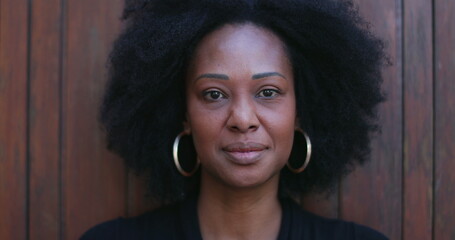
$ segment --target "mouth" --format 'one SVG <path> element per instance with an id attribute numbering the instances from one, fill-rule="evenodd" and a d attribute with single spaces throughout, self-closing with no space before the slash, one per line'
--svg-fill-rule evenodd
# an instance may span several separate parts
<path id="1" fill-rule="evenodd" d="M 232 162 L 238 165 L 250 165 L 255 163 L 260 160 L 260 159 L 263 154 L 268 148 L 267 146 L 259 143 L 250 142 L 246 143 L 239 142 L 237 143 L 230 144 L 222 148 L 228 159 Z"/>

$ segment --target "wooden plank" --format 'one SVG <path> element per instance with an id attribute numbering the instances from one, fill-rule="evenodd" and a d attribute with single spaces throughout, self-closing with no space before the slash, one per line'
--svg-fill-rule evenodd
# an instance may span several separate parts
<path id="1" fill-rule="evenodd" d="M 338 195 L 338 190 L 334 190 L 331 194 L 312 194 L 304 197 L 302 203 L 303 208 L 306 210 L 316 214 L 322 216 L 329 218 L 338 218 L 338 212 L 339 208 L 338 201 L 339 200 Z"/>
<path id="2" fill-rule="evenodd" d="M 436 240 L 455 239 L 455 174 L 453 173 L 455 166 L 455 78 L 455 1 L 451 0 L 435 0 L 435 30 L 435 64 L 435 165 L 435 193 L 434 238 Z"/>
<path id="3" fill-rule="evenodd" d="M 384 82 L 383 87 L 387 95 L 388 101 L 380 106 L 380 122 L 382 126 L 382 134 L 375 138 L 372 144 L 372 159 L 362 167 L 358 169 L 353 173 L 342 183 L 340 193 L 340 214 L 342 218 L 373 227 L 386 235 L 391 239 L 401 239 L 401 200 L 402 144 L 402 86 L 401 21 L 401 0 L 385 0 L 381 1 L 371 0 L 357 0 L 362 16 L 372 23 L 372 29 L 382 38 L 386 40 L 388 47 L 388 53 L 394 65 L 384 70 Z"/>
<path id="4" fill-rule="evenodd" d="M 404 57 L 404 155 L 403 198 L 403 239 L 407 240 L 422 239 L 432 239 L 432 207 L 433 159 L 433 72 L 432 61 L 433 55 L 432 46 L 432 2 L 425 0 L 404 0 L 404 7 Z"/>
<path id="5" fill-rule="evenodd" d="M 64 239 L 76 239 L 91 226 L 99 223 L 126 214 L 126 172 L 121 161 L 105 150 L 105 141 L 98 122 L 98 108 L 103 91 L 106 78 L 105 64 L 113 39 L 117 36 L 120 25 L 120 19 L 123 0 L 67 0 L 66 5 L 66 21 L 63 94 L 63 155 L 62 159 L 64 223 L 63 234 Z"/>
<path id="6" fill-rule="evenodd" d="M 28 46 L 27 42 L 28 28 L 28 4 L 26 0 L 8 1 L 2 0 L 0 3 L 0 239 L 26 239 L 27 233 L 27 172 L 26 168 L 27 148 L 27 90 Z"/>
<path id="7" fill-rule="evenodd" d="M 150 197 L 147 192 L 147 183 L 144 177 L 137 176 L 133 171 L 128 171 L 128 200 L 127 216 L 131 217 L 139 215 L 143 213 L 159 206 L 153 204 Z"/>
<path id="8" fill-rule="evenodd" d="M 29 195 L 30 209 L 30 239 L 60 239 L 60 198 L 59 179 L 60 170 L 59 166 L 60 156 L 60 131 L 59 127 L 60 109 L 60 53 L 61 5 L 61 0 L 50 0 L 46 1 L 33 1 L 31 15 L 30 78 L 30 191 Z"/>

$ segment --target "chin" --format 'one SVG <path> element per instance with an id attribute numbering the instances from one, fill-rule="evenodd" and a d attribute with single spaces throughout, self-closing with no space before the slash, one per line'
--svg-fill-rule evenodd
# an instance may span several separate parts
<path id="1" fill-rule="evenodd" d="M 237 190 L 267 187 L 269 188 L 278 187 L 280 172 L 285 162 L 282 163 L 274 158 L 265 158 L 257 163 L 248 165 L 233 164 L 229 161 L 223 161 L 218 164 L 207 164 L 202 169 L 202 181 L 206 181 L 212 186 L 217 185 L 225 186 L 231 189 L 239 189 Z"/>
<path id="2" fill-rule="evenodd" d="M 236 173 L 222 178 L 221 181 L 223 181 L 225 185 L 227 185 L 233 188 L 244 189 L 264 187 L 270 184 L 275 184 L 273 179 L 279 179 L 279 173 L 271 174 L 266 174 L 250 171 L 237 171 Z"/>

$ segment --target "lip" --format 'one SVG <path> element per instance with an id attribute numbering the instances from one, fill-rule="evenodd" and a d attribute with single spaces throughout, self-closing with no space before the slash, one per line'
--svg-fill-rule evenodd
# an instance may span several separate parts
<path id="1" fill-rule="evenodd" d="M 252 142 L 238 142 L 230 144 L 223 147 L 222 149 L 227 156 L 230 161 L 236 164 L 241 165 L 250 165 L 256 163 L 261 157 L 264 151 L 269 148 L 265 145 L 260 143 Z"/>

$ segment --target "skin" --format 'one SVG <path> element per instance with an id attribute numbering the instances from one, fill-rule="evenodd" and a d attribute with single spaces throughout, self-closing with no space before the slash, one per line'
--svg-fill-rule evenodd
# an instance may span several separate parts
<path id="1" fill-rule="evenodd" d="M 192 134 L 197 154 L 201 162 L 201 184 L 198 205 L 198 213 L 203 239 L 277 239 L 281 221 L 281 209 L 277 195 L 280 171 L 288 160 L 292 147 L 294 131 L 296 124 L 296 107 L 292 67 L 286 53 L 283 42 L 269 30 L 250 24 L 226 25 L 204 37 L 199 44 L 189 65 L 186 81 L 187 113 L 186 129 Z"/>

